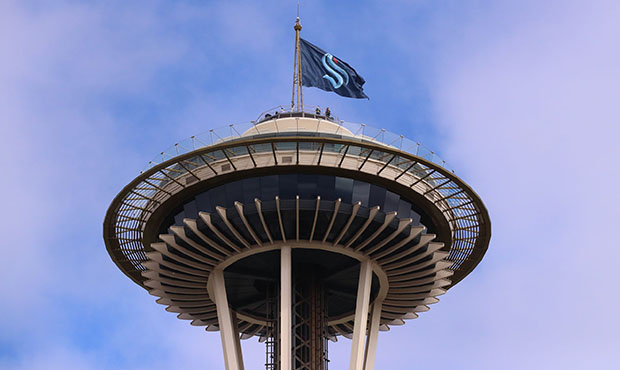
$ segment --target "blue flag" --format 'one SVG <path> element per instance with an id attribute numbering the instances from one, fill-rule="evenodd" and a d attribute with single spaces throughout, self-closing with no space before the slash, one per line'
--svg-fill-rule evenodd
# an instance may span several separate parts
<path id="1" fill-rule="evenodd" d="M 303 86 L 314 87 L 327 91 L 332 91 L 342 96 L 354 98 L 368 98 L 363 91 L 363 85 L 365 81 L 354 69 L 345 62 L 329 53 L 326 52 L 304 39 L 300 39 L 301 64 L 302 68 L 302 80 Z"/>

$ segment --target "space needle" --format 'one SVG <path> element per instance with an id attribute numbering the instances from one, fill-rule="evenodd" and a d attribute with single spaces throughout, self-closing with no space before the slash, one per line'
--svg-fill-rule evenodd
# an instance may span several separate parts
<path id="1" fill-rule="evenodd" d="M 245 369 L 240 341 L 255 337 L 266 345 L 265 368 L 283 370 L 327 370 L 329 365 L 328 342 L 344 338 L 351 340 L 350 370 L 373 370 L 379 334 L 413 319 L 426 311 L 479 264 L 487 249 L 491 234 L 489 215 L 480 197 L 444 163 L 435 153 L 401 135 L 362 124 L 351 123 L 303 102 L 302 88 L 312 77 L 304 65 L 312 62 L 314 50 L 304 49 L 299 20 L 295 25 L 295 73 L 291 104 L 270 109 L 248 123 L 215 128 L 178 143 L 162 153 L 115 197 L 106 214 L 102 230 L 107 250 L 119 269 L 178 318 L 220 334 L 226 370 Z M 336 90 L 361 88 L 363 81 L 348 64 L 316 47 L 319 61 L 327 66 L 324 79 Z"/>

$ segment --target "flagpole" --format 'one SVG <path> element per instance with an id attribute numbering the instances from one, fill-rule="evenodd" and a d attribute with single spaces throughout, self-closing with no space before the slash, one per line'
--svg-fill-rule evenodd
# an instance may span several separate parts
<path id="1" fill-rule="evenodd" d="M 296 33 L 295 42 L 294 70 L 293 85 L 293 89 L 291 105 L 291 110 L 296 107 L 294 103 L 299 111 L 300 107 L 303 112 L 303 103 L 302 80 L 301 55 L 300 50 L 300 32 L 302 28 L 299 17 L 298 15 L 294 29 Z M 297 93 L 297 99 L 295 99 L 296 91 Z"/>
<path id="2" fill-rule="evenodd" d="M 291 111 L 293 111 L 295 106 L 295 94 L 297 86 L 297 71 L 298 49 L 298 35 L 297 37 L 298 32 L 296 30 L 296 35 L 294 49 L 294 64 L 293 79 L 292 92 L 291 107 Z"/>
<path id="3" fill-rule="evenodd" d="M 300 38 L 300 32 L 302 28 L 300 21 L 298 16 L 297 18 L 297 22 L 295 26 L 297 42 L 298 54 L 298 78 L 299 94 L 301 105 L 301 112 L 304 108 L 303 97 L 303 78 L 301 61 Z"/>

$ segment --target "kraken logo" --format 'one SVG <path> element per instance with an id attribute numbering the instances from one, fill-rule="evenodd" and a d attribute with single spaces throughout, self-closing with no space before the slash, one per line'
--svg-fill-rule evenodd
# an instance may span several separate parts
<path id="1" fill-rule="evenodd" d="M 336 64 L 338 60 L 329 53 L 325 53 L 322 58 L 322 63 L 325 68 L 328 72 L 328 74 L 323 75 L 323 78 L 329 81 L 334 88 L 335 89 L 340 88 L 343 84 L 347 85 L 349 81 L 349 76 L 346 71 Z M 335 77 L 330 76 L 329 74 L 334 76 Z"/>

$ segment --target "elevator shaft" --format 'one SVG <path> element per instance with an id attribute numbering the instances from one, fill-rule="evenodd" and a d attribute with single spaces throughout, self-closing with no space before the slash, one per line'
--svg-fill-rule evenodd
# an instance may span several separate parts
<path id="1" fill-rule="evenodd" d="M 293 370 L 328 370 L 327 307 L 327 301 L 325 295 L 325 289 L 318 266 L 312 265 L 295 264 L 292 273 L 292 327 L 290 332 L 292 337 L 291 356 Z M 266 369 L 282 369 L 280 362 L 281 342 L 276 329 L 281 324 L 278 305 L 272 304 L 270 308 L 270 334 L 266 340 L 267 358 Z"/>
<path id="2" fill-rule="evenodd" d="M 326 336 L 327 324 L 326 307 L 324 288 L 316 267 L 311 265 L 307 266 L 301 265 L 293 273 L 293 337 L 293 370 L 327 370 L 327 341 Z"/>

